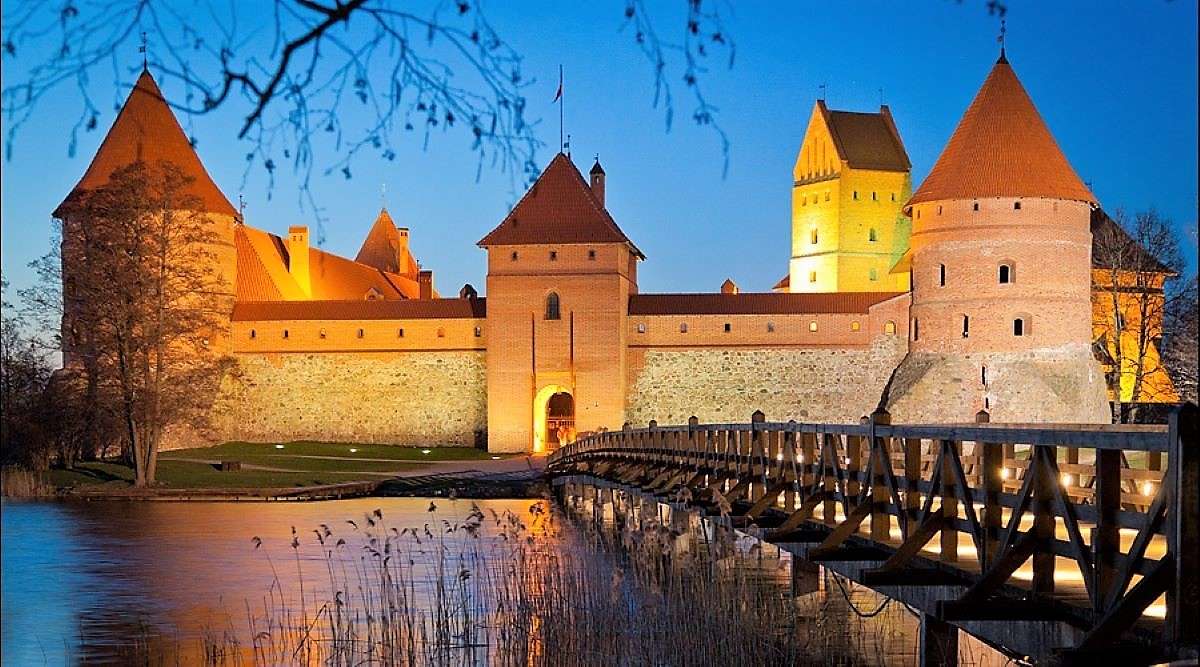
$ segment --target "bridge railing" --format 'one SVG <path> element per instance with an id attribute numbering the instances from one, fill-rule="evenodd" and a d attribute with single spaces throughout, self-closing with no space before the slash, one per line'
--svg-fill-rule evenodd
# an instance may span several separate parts
<path id="1" fill-rule="evenodd" d="M 888 413 L 878 412 L 851 425 L 766 422 L 758 411 L 748 423 L 660 425 L 589 434 L 551 454 L 551 472 L 581 472 L 621 478 L 657 492 L 737 505 L 751 521 L 772 513 L 785 518 L 770 531 L 778 539 L 814 520 L 833 529 L 814 553 L 829 556 L 870 519 L 870 539 L 894 547 L 893 556 L 872 573 L 880 583 L 905 571 L 914 557 L 934 551 L 942 562 L 974 561 L 972 584 L 960 599 L 946 602 L 947 617 L 973 614 L 1021 571 L 1032 599 L 1069 596 L 1082 599 L 1089 632 L 1082 647 L 1093 646 L 1132 626 L 1148 612 L 1164 616 L 1167 639 L 1177 645 L 1195 646 L 1200 635 L 1200 447 L 1194 403 L 1173 409 L 1166 426 L 992 424 L 982 411 L 972 425 L 892 425 Z M 1057 571 L 1059 557 L 1073 561 L 1079 572 Z M 936 536 L 938 548 L 926 548 Z M 961 547 L 959 534 L 970 536 Z"/>

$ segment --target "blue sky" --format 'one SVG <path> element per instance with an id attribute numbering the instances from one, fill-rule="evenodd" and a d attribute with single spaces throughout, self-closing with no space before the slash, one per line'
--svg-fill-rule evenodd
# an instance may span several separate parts
<path id="1" fill-rule="evenodd" d="M 621 32 L 623 1 L 568 3 L 546 1 L 485 4 L 491 24 L 525 57 L 523 71 L 539 81 L 528 90 L 531 117 L 540 118 L 541 163 L 548 163 L 558 136 L 557 108 L 552 103 L 560 62 L 566 70 L 567 122 L 576 163 L 585 171 L 598 152 L 608 173 L 607 202 L 616 220 L 648 257 L 638 277 L 642 292 L 715 291 L 727 276 L 751 292 L 767 290 L 788 268 L 791 167 L 820 84 L 828 84 L 828 104 L 836 109 L 877 110 L 882 88 L 913 162 L 914 185 L 925 176 L 996 58 L 998 19 L 988 15 L 982 0 L 914 0 L 910 2 L 735 3 L 724 26 L 738 44 L 732 70 L 718 60 L 703 80 L 732 144 L 728 174 L 723 176 L 721 149 L 712 131 L 689 123 L 690 105 L 681 100 L 672 131 L 666 133 L 663 112 L 652 107 L 652 73 L 627 31 Z M 1197 4 L 1187 0 L 1138 2 L 1008 2 L 1008 57 L 1068 157 L 1108 210 L 1157 208 L 1183 229 L 1195 229 L 1197 209 Z M 474 243 L 498 223 L 515 199 L 507 175 L 485 168 L 479 178 L 467 136 L 436 135 L 426 148 L 419 140 L 401 139 L 395 162 L 368 155 L 354 163 L 354 179 L 316 175 L 312 189 L 327 215 L 325 249 L 352 257 L 379 209 L 381 184 L 387 183 L 387 205 L 398 224 L 410 226 L 414 251 L 443 293 L 452 294 L 466 281 L 483 290 L 486 263 Z M 48 249 L 49 214 L 82 174 L 116 112 L 103 104 L 99 131 L 83 135 L 75 157 L 69 157 L 67 136 L 77 114 L 76 91 L 64 87 L 22 129 L 2 170 L 3 272 L 18 289 L 34 279 L 26 264 Z M 283 170 L 268 201 L 265 173 L 257 169 L 241 188 L 246 146 L 233 139 L 244 105 L 191 121 L 201 159 L 232 202 L 243 191 L 249 224 L 275 232 L 313 220 L 301 207 L 295 178 Z M 660 31 L 676 31 L 683 0 L 660 3 Z M 91 84 L 101 100 L 124 99 L 107 73 Z M 4 57 L 5 80 L 20 79 L 25 60 Z M 1191 267 L 1195 266 L 1194 235 L 1183 241 Z M 140 60 L 134 44 L 128 57 L 132 69 Z M 245 11 L 250 20 L 269 3 Z M 319 167 L 337 157 L 318 155 Z"/>

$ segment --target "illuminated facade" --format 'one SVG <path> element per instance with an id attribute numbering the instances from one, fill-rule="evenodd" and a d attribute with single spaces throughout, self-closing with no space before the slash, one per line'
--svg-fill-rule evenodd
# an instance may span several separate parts
<path id="1" fill-rule="evenodd" d="M 1000 421 L 1078 422 L 1107 420 L 1101 368 L 1091 356 L 1093 308 L 1088 219 L 1096 203 L 1062 156 L 1006 61 L 997 64 L 926 182 L 912 195 L 909 162 L 888 108 L 865 115 L 814 107 L 793 173 L 792 244 L 788 276 L 770 293 L 746 293 L 728 281 L 718 293 L 640 294 L 637 277 L 643 255 L 606 209 L 606 175 L 597 161 L 585 178 L 567 155 L 557 154 L 518 204 L 478 245 L 487 253 L 486 297 L 467 284 L 452 298 L 442 298 L 411 252 L 409 232 L 382 210 L 353 261 L 313 247 L 305 226 L 278 237 L 245 222 L 211 181 L 147 72 L 143 74 L 77 190 L 92 187 L 137 158 L 172 160 L 195 178 L 192 185 L 224 241 L 216 254 L 229 291 L 229 331 L 215 347 L 238 361 L 214 406 L 213 440 L 301 440 L 474 445 L 505 452 L 542 451 L 583 432 L 619 428 L 626 422 L 744 421 L 758 408 L 772 421 L 854 421 L 883 403 L 901 421 L 964 421 L 985 407 Z M 55 213 L 64 220 L 64 275 L 69 275 L 69 248 L 82 221 L 70 212 L 71 195 Z M 64 331 L 74 327 L 68 294 Z"/>

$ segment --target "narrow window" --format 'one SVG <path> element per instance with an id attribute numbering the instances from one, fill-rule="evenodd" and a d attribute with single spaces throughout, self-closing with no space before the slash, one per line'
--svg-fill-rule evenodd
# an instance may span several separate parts
<path id="1" fill-rule="evenodd" d="M 890 335 L 896 335 L 896 323 L 893 321 L 886 321 L 884 328 L 884 333 Z"/>
<path id="2" fill-rule="evenodd" d="M 807 196 L 802 196 L 802 207 L 807 205 Z"/>
<path id="3" fill-rule="evenodd" d="M 250 337 L 251 339 L 255 339 L 256 337 L 256 330 L 252 329 L 250 331 Z"/>
<path id="4" fill-rule="evenodd" d="M 289 338 L 289 330 L 285 329 L 282 332 L 282 336 L 285 340 Z"/>
<path id="5" fill-rule="evenodd" d="M 896 193 L 892 192 L 890 197 L 892 202 L 895 202 L 896 200 Z"/>
<path id="6" fill-rule="evenodd" d="M 818 228 L 814 228 L 810 230 L 810 243 L 814 245 L 818 243 Z"/>
<path id="7" fill-rule="evenodd" d="M 942 205 L 938 205 L 937 210 L 937 215 L 942 215 L 943 209 Z"/>
<path id="8" fill-rule="evenodd" d="M 550 251 L 549 256 L 550 261 L 556 261 L 557 259 L 557 252 L 555 251 Z"/>
<path id="9" fill-rule="evenodd" d="M 1015 203 L 1014 201 L 1014 210 L 1020 210 L 1021 208 L 1021 203 L 1020 201 L 1016 201 Z"/>
<path id="10" fill-rule="evenodd" d="M 912 321 L 913 339 L 915 341 L 919 339 L 919 321 L 915 317 Z"/>
<path id="11" fill-rule="evenodd" d="M 595 260 L 596 258 L 596 251 L 593 249 L 589 249 L 588 254 L 588 259 L 591 260 Z"/>
<path id="12" fill-rule="evenodd" d="M 974 202 L 973 205 L 973 211 L 977 212 L 980 210 L 980 206 L 978 202 Z"/>
<path id="13" fill-rule="evenodd" d="M 938 272 L 938 276 L 939 286 L 945 287 L 946 283 L 946 266 L 943 264 L 939 264 Z"/>
<path id="14" fill-rule="evenodd" d="M 775 325 L 773 321 L 768 321 L 766 326 L 768 334 L 775 331 Z"/>
<path id="15" fill-rule="evenodd" d="M 723 329 L 725 333 L 727 333 L 731 332 L 731 323 L 727 322 L 724 325 Z"/>
<path id="16" fill-rule="evenodd" d="M 858 200 L 858 191 L 854 190 L 852 194 L 854 200 Z"/>
<path id="17" fill-rule="evenodd" d="M 679 329 L 680 333 L 687 333 L 688 331 L 688 325 L 685 321 L 685 323 L 681 323 Z"/>
<path id="18" fill-rule="evenodd" d="M 809 282 L 814 284 L 817 280 L 817 274 L 815 271 L 811 271 L 809 275 Z"/>
<path id="19" fill-rule="evenodd" d="M 869 271 L 869 280 L 873 281 L 877 281 L 878 277 L 876 268 L 870 268 Z"/>
<path id="20" fill-rule="evenodd" d="M 357 331 L 357 337 L 361 339 L 365 336 L 365 332 L 364 329 L 360 328 Z"/>
<path id="21" fill-rule="evenodd" d="M 438 328 L 436 334 L 438 338 L 444 338 L 445 336 L 445 329 L 443 328 Z"/>
<path id="22" fill-rule="evenodd" d="M 405 332 L 403 328 L 399 328 L 398 331 L 398 336 L 399 338 L 403 338 L 405 336 Z"/>
<path id="23" fill-rule="evenodd" d="M 808 327 L 810 332 L 817 332 L 818 330 L 818 322 L 814 320 L 809 322 L 809 327 Z"/>
<path id="24" fill-rule="evenodd" d="M 326 330 L 322 328 L 322 329 L 319 330 L 319 337 L 320 339 L 324 339 L 327 337 Z"/>
<path id="25" fill-rule="evenodd" d="M 828 191 L 826 191 L 824 197 L 825 201 L 830 201 L 830 192 Z"/>
<path id="26" fill-rule="evenodd" d="M 511 261 L 517 261 L 518 259 L 518 253 L 514 250 L 511 254 Z"/>
<path id="27" fill-rule="evenodd" d="M 856 332 L 861 330 L 861 326 L 859 321 L 852 321 L 850 327 L 851 331 Z"/>
<path id="28" fill-rule="evenodd" d="M 477 338 L 481 337 L 482 333 L 482 328 L 478 326 L 474 327 L 474 336 Z"/>
<path id="29" fill-rule="evenodd" d="M 998 279 L 1000 284 L 1007 284 L 1013 282 L 1013 268 L 1011 264 L 1006 263 L 1000 265 L 998 269 Z"/>
<path id="30" fill-rule="evenodd" d="M 870 228 L 869 231 L 868 238 L 869 242 L 877 242 L 878 238 L 877 237 L 877 230 L 874 228 Z"/>
<path id="31" fill-rule="evenodd" d="M 557 293 L 551 292 L 546 298 L 544 319 L 549 320 L 557 320 L 561 319 L 560 314 L 560 300 Z"/>
<path id="32" fill-rule="evenodd" d="M 1020 318 L 1016 318 L 1013 322 L 1013 336 L 1025 336 L 1025 323 L 1024 319 Z"/>
<path id="33" fill-rule="evenodd" d="M 962 319 L 962 337 L 966 339 L 969 335 L 969 316 L 963 314 Z"/>
<path id="34" fill-rule="evenodd" d="M 987 385 L 987 370 L 986 366 L 981 366 L 981 384 Z"/>
<path id="35" fill-rule="evenodd" d="M 872 191 L 871 195 L 872 201 L 878 201 L 877 194 L 875 191 Z"/>
<path id="36" fill-rule="evenodd" d="M 1116 311 L 1115 314 L 1115 320 L 1116 328 L 1120 331 L 1125 330 L 1125 318 L 1122 312 Z"/>
<path id="37" fill-rule="evenodd" d="M 637 333 L 642 334 L 646 333 L 646 327 L 645 323 L 638 323 L 637 326 Z"/>

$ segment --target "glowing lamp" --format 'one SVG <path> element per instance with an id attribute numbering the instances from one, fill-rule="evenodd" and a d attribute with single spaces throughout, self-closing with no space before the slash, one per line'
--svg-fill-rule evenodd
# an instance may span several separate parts
<path id="1" fill-rule="evenodd" d="M 276 444 L 275 447 L 277 449 L 284 449 L 284 445 L 282 444 Z"/>
<path id="2" fill-rule="evenodd" d="M 423 455 L 427 455 L 431 453 L 431 450 L 429 449 L 422 449 L 421 452 Z"/>
<path id="3" fill-rule="evenodd" d="M 1153 495 L 1155 488 L 1152 482 L 1147 481 L 1143 484 L 1142 489 L 1142 494 L 1148 496 Z"/>

